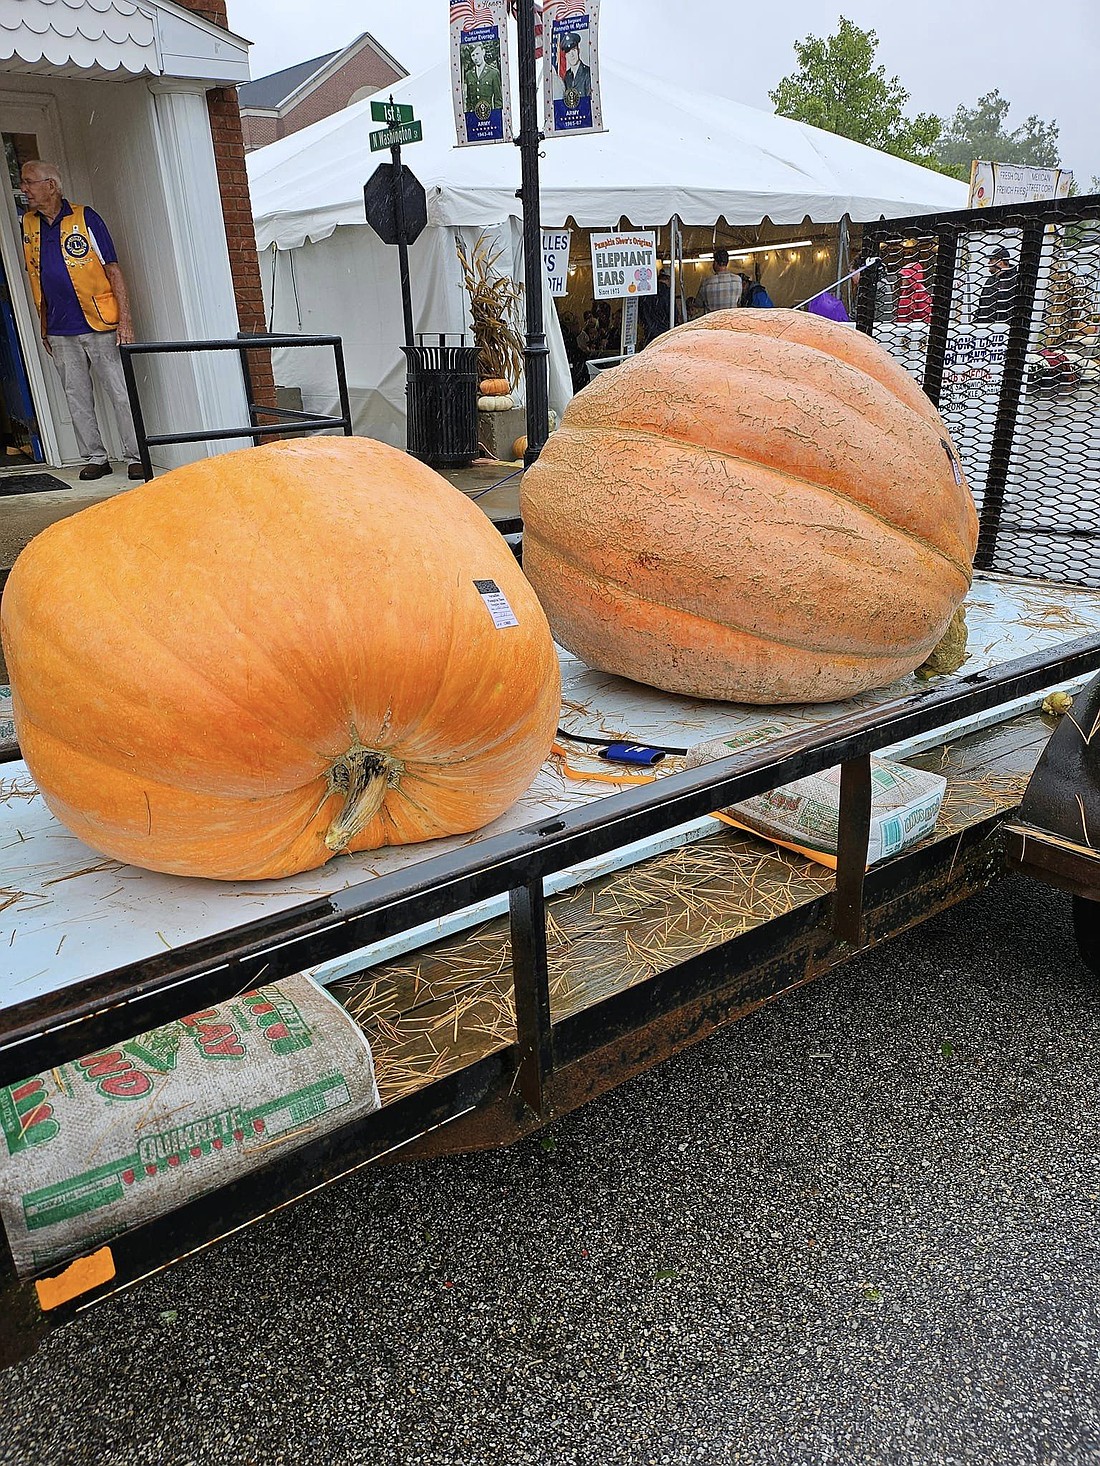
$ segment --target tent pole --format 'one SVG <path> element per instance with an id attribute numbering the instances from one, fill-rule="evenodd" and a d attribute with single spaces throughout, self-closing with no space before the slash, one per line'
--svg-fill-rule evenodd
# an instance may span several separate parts
<path id="1" fill-rule="evenodd" d="M 526 334 L 525 363 L 527 447 L 524 457 L 525 468 L 536 462 L 548 436 L 549 391 L 548 348 L 543 319 L 543 272 L 538 159 L 540 142 L 544 139 L 538 127 L 537 83 L 535 49 L 535 0 L 520 0 L 516 7 L 518 31 L 518 74 L 520 127 L 521 188 L 526 308 Z"/>
<path id="2" fill-rule="evenodd" d="M 670 285 L 669 330 L 676 326 L 676 313 L 678 297 L 681 289 L 682 266 L 680 259 L 681 252 L 679 230 L 680 223 L 679 216 L 674 214 L 670 220 L 669 229 Z"/>

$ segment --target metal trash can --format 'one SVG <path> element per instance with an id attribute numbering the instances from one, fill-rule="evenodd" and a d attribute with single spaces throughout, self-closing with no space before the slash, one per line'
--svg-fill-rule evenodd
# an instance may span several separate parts
<path id="1" fill-rule="evenodd" d="M 468 466 L 479 454 L 477 413 L 479 352 L 476 346 L 447 346 L 442 336 L 439 344 L 402 347 L 407 359 L 407 450 L 414 457 L 434 467 L 455 468 Z"/>

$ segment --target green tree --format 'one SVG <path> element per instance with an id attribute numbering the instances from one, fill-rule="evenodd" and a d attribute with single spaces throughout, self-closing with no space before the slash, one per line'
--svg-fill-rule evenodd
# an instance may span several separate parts
<path id="1" fill-rule="evenodd" d="M 922 113 L 911 119 L 903 113 L 910 96 L 897 77 L 887 77 L 884 66 L 874 64 L 879 40 L 874 30 L 864 31 L 841 15 L 837 33 L 823 40 L 811 35 L 793 45 L 800 70 L 782 79 L 769 95 L 777 114 L 824 129 L 919 164 L 938 168 L 936 148 L 942 125 L 938 116 Z"/>
<path id="2" fill-rule="evenodd" d="M 996 89 L 979 98 L 974 108 L 959 105 L 953 118 L 945 123 L 936 149 L 941 169 L 965 181 L 969 180 L 971 161 L 976 160 L 1055 168 L 1060 165 L 1059 129 L 1055 122 L 1048 123 L 1033 115 L 1013 131 L 1005 130 L 1010 103 Z"/>

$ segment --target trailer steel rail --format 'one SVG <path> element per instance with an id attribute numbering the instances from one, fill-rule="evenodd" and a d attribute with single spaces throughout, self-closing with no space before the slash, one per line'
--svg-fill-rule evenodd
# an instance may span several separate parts
<path id="1" fill-rule="evenodd" d="M 353 433 L 342 342 L 340 335 L 240 335 L 231 339 L 137 342 L 119 346 L 123 371 L 136 433 L 140 460 L 147 481 L 154 477 L 150 447 L 250 437 L 256 446 L 266 437 L 293 431 L 320 431 L 340 428 L 346 437 Z M 239 358 L 249 415 L 249 425 L 237 428 L 190 431 L 151 435 L 147 432 L 133 361 L 138 356 L 193 354 L 204 352 L 235 352 Z M 339 416 L 309 413 L 257 403 L 248 357 L 249 350 L 323 346 L 332 347 L 341 412 Z M 260 416 L 277 419 L 272 423 L 260 423 Z"/>

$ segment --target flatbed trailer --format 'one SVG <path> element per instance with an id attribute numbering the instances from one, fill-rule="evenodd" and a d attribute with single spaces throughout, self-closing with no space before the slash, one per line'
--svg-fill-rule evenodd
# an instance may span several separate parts
<path id="1" fill-rule="evenodd" d="M 184 881 L 100 859 L 52 820 L 14 746 L 0 767 L 0 1085 L 14 1084 L 266 983 L 309 968 L 362 1026 L 372 1047 L 383 1108 L 348 1126 L 273 1149 L 264 1167 L 121 1235 L 48 1277 L 18 1277 L 9 1250 L 0 1257 L 0 1358 L 21 1358 L 48 1329 L 149 1274 L 368 1164 L 508 1144 L 758 1007 L 978 891 L 1006 872 L 1006 830 L 1055 723 L 1040 708 L 1052 688 L 1080 689 L 1100 668 L 1100 591 L 988 574 L 977 579 L 968 604 L 970 656 L 959 672 L 924 683 L 911 679 L 831 707 L 754 709 L 675 698 L 593 672 L 563 653 L 563 730 L 579 739 L 612 736 L 676 747 L 767 725 L 765 742 L 691 769 L 669 756 L 651 784 L 621 787 L 569 776 L 598 766 L 579 741 L 548 762 L 523 800 L 500 822 L 470 838 L 346 857 L 290 881 L 243 884 Z M 842 767 L 839 864 L 832 870 L 715 821 L 715 810 L 837 764 Z M 868 870 L 871 755 L 885 753 L 943 774 L 949 782 L 933 835 Z"/>

